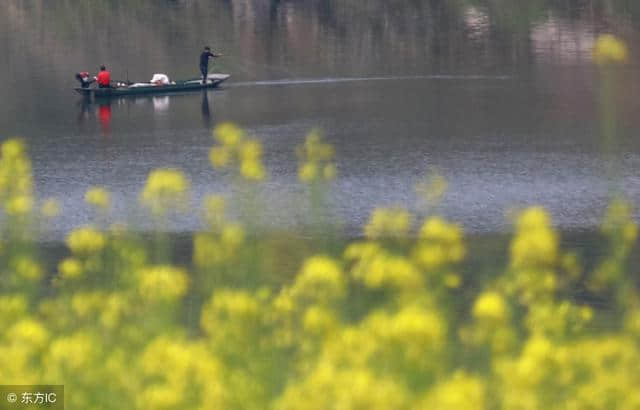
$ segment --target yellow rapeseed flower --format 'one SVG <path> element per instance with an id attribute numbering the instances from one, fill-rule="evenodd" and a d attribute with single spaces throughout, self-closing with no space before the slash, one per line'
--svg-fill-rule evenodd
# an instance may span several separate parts
<path id="1" fill-rule="evenodd" d="M 297 147 L 297 153 L 299 160 L 298 176 L 301 182 L 309 183 L 333 180 L 337 173 L 335 165 L 331 162 L 334 155 L 334 150 L 333 146 L 322 141 L 322 137 L 319 130 L 313 130 L 307 136 L 304 144 Z"/>
<path id="2" fill-rule="evenodd" d="M 425 221 L 420 230 L 420 238 L 423 239 L 433 241 L 441 241 L 449 244 L 453 244 L 461 241 L 463 237 L 463 233 L 462 229 L 459 225 L 450 223 L 439 217 L 430 217 Z"/>
<path id="3" fill-rule="evenodd" d="M 8 340 L 13 343 L 20 344 L 25 344 L 36 347 L 44 347 L 49 338 L 49 333 L 43 324 L 33 319 L 25 318 L 14 324 L 11 328 L 10 327 L 7 331 Z"/>
<path id="4" fill-rule="evenodd" d="M 98 353 L 98 343 L 90 334 L 80 329 L 79 331 L 69 336 L 60 337 L 52 342 L 50 346 L 48 355 L 45 359 L 45 365 L 50 368 L 67 369 L 72 373 L 80 372 L 89 368 L 93 365 L 98 365 L 94 361 Z"/>
<path id="5" fill-rule="evenodd" d="M 232 123 L 226 122 L 217 126 L 214 130 L 214 138 L 218 141 L 224 146 L 228 147 L 232 147 L 236 145 L 242 141 L 244 137 L 244 131 L 236 125 Z"/>
<path id="6" fill-rule="evenodd" d="M 328 164 L 324 166 L 323 171 L 323 178 L 328 181 L 331 180 L 335 179 L 337 172 L 336 166 L 333 164 Z"/>
<path id="7" fill-rule="evenodd" d="M 163 265 L 145 268 L 138 273 L 138 288 L 141 295 L 146 299 L 152 301 L 173 301 L 179 299 L 186 293 L 188 285 L 188 276 L 184 270 L 175 267 Z"/>
<path id="8" fill-rule="evenodd" d="M 420 403 L 416 410 L 484 410 L 487 405 L 487 397 L 485 384 L 481 378 L 472 376 L 461 371 L 456 371 L 450 379 L 436 385 L 424 398 Z"/>
<path id="9" fill-rule="evenodd" d="M 327 302 L 334 301 L 344 296 L 346 289 L 345 279 L 341 269 L 333 259 L 325 256 L 315 256 L 306 260 L 291 289 L 292 296 L 296 299 L 301 299 L 318 302 Z"/>
<path id="10" fill-rule="evenodd" d="M 70 233 L 66 240 L 66 244 L 73 253 L 79 255 L 87 255 L 99 252 L 105 247 L 106 243 L 105 235 L 101 232 L 89 226 L 86 226 L 75 230 Z"/>
<path id="11" fill-rule="evenodd" d="M 18 195 L 10 198 L 5 206 L 5 210 L 8 215 L 15 216 L 23 216 L 28 214 L 32 211 L 33 205 L 33 200 L 31 196 L 27 195 Z"/>
<path id="12" fill-rule="evenodd" d="M 39 280 L 43 275 L 43 270 L 39 263 L 28 257 L 22 256 L 11 260 L 11 266 L 19 276 L 32 281 Z"/>
<path id="13" fill-rule="evenodd" d="M 320 334 L 335 328 L 336 323 L 336 319 L 333 313 L 328 309 L 317 306 L 312 306 L 305 311 L 303 319 L 303 326 L 305 330 L 313 334 Z"/>
<path id="14" fill-rule="evenodd" d="M 149 207 L 154 214 L 163 214 L 172 208 L 181 208 L 185 206 L 188 193 L 190 187 L 190 183 L 182 172 L 174 169 L 158 169 L 150 173 L 141 196 L 142 203 Z"/>
<path id="15" fill-rule="evenodd" d="M 379 208 L 374 210 L 368 223 L 364 229 L 365 236 L 370 239 L 398 239 L 406 237 L 411 227 L 412 216 L 408 211 L 397 208 Z"/>
<path id="16" fill-rule="evenodd" d="M 419 306 L 407 306 L 401 309 L 391 320 L 390 335 L 394 341 L 404 344 L 406 349 L 405 353 L 409 359 L 418 359 L 423 355 L 426 350 L 439 349 L 443 346 L 447 330 L 446 322 L 434 311 L 425 309 Z"/>
<path id="17" fill-rule="evenodd" d="M 209 158 L 211 163 L 214 168 L 225 168 L 231 163 L 232 157 L 232 153 L 231 149 L 225 146 L 215 146 L 217 147 L 212 147 L 209 154 Z"/>
<path id="18" fill-rule="evenodd" d="M 240 168 L 240 174 L 245 180 L 250 181 L 256 182 L 261 181 L 265 179 L 265 171 L 260 161 L 258 160 L 242 160 Z"/>
<path id="19" fill-rule="evenodd" d="M 243 229 L 239 225 L 235 224 L 229 224 L 223 228 L 221 235 L 221 239 L 222 243 L 225 247 L 225 249 L 228 253 L 232 253 L 234 251 L 243 244 L 245 235 Z"/>
<path id="20" fill-rule="evenodd" d="M 522 212 L 518 218 L 516 226 L 517 226 L 516 235 L 511 244 L 511 265 L 515 268 L 538 268 L 552 265 L 556 262 L 558 254 L 558 238 L 556 232 L 552 229 L 550 219 L 547 213 L 541 207 L 532 207 Z"/>
<path id="21" fill-rule="evenodd" d="M 308 162 L 301 165 L 298 172 L 299 179 L 303 182 L 311 182 L 317 179 L 318 172 L 318 168 L 315 162 Z"/>
<path id="22" fill-rule="evenodd" d="M 442 198 L 445 193 L 447 189 L 447 183 L 446 179 L 437 173 L 430 176 L 424 181 L 417 184 L 416 189 L 417 194 L 428 204 L 434 203 L 438 201 Z"/>
<path id="23" fill-rule="evenodd" d="M 61 210 L 59 202 L 55 199 L 51 198 L 46 200 L 45 200 L 41 206 L 40 210 L 42 215 L 47 218 L 53 218 L 59 215 Z"/>
<path id="24" fill-rule="evenodd" d="M 496 322 L 504 322 L 507 317 L 507 308 L 503 297 L 498 292 L 488 291 L 481 294 L 476 300 L 473 307 L 473 316 L 478 319 Z"/>
<path id="25" fill-rule="evenodd" d="M 626 44 L 621 40 L 610 34 L 605 34 L 599 36 L 595 43 L 593 51 L 593 58 L 598 65 L 605 65 L 613 63 L 624 63 L 628 61 L 628 50 Z"/>
<path id="26" fill-rule="evenodd" d="M 3 159 L 9 160 L 18 158 L 22 157 L 25 153 L 25 147 L 23 142 L 21 139 L 13 138 L 15 139 L 10 139 L 2 143 L 1 151 Z"/>
<path id="27" fill-rule="evenodd" d="M 212 147 L 209 154 L 209 158 L 211 163 L 214 168 L 222 168 L 231 167 L 241 177 L 247 181 L 256 182 L 265 180 L 266 172 L 262 163 L 262 147 L 259 141 L 254 139 L 246 139 L 243 131 L 233 124 L 226 123 L 217 127 L 214 131 L 214 135 L 216 139 L 221 145 Z"/>
<path id="28" fill-rule="evenodd" d="M 58 264 L 58 270 L 63 278 L 73 279 L 81 276 L 83 272 L 83 268 L 81 263 L 78 259 L 74 258 L 66 258 Z"/>
<path id="29" fill-rule="evenodd" d="M 205 219 L 209 226 L 214 227 L 220 227 L 224 223 L 225 213 L 225 200 L 222 196 L 218 195 L 207 195 L 204 200 L 204 207 Z"/>
<path id="30" fill-rule="evenodd" d="M 351 274 L 354 278 L 363 282 L 367 287 L 375 289 L 387 287 L 406 290 L 420 290 L 423 283 L 423 277 L 413 264 L 405 257 L 389 253 L 377 243 L 356 243 L 349 245 L 345 252 L 345 258 L 355 262 L 351 269 Z"/>
<path id="31" fill-rule="evenodd" d="M 87 191 L 84 198 L 85 202 L 99 209 L 103 210 L 107 210 L 110 206 L 110 193 L 106 189 L 99 187 L 93 187 Z"/>
<path id="32" fill-rule="evenodd" d="M 241 161 L 255 161 L 259 160 L 262 156 L 262 147 L 260 143 L 256 140 L 248 140 L 242 143 L 239 148 L 239 157 Z"/>

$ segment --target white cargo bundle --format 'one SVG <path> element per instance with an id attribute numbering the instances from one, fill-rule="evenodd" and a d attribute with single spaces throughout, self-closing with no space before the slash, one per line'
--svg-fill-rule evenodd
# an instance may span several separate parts
<path id="1" fill-rule="evenodd" d="M 165 85 L 170 84 L 170 82 L 169 78 L 166 74 L 156 73 L 158 74 L 154 74 L 151 80 L 151 83 L 156 84 L 160 84 Z"/>

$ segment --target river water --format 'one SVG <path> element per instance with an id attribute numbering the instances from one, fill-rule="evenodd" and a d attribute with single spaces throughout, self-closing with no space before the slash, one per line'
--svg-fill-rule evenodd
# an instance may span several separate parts
<path id="1" fill-rule="evenodd" d="M 303 227 L 309 219 L 300 198 L 295 148 L 312 128 L 320 128 L 335 147 L 339 176 L 331 191 L 335 219 L 343 222 L 348 235 L 358 235 L 374 206 L 401 206 L 418 210 L 414 185 L 435 170 L 449 181 L 440 211 L 474 234 L 508 231 L 510 210 L 537 203 L 546 207 L 562 230 L 590 230 L 597 226 L 614 185 L 635 202 L 640 202 L 640 144 L 637 139 L 639 94 L 637 43 L 640 14 L 630 2 L 562 2 L 562 7 L 543 6 L 543 1 L 515 1 L 497 8 L 489 1 L 307 0 L 303 1 L 229 0 L 84 1 L 80 0 L 3 0 L 0 10 L 0 137 L 23 136 L 30 147 L 38 197 L 58 197 L 64 210 L 50 231 L 57 237 L 92 218 L 81 199 L 90 186 L 103 185 L 115 194 L 115 219 L 132 219 L 130 212 L 151 169 L 162 167 L 181 168 L 191 180 L 194 204 L 206 194 L 231 191 L 228 179 L 210 167 L 211 129 L 220 122 L 234 121 L 262 141 L 270 176 L 261 193 L 265 209 L 262 223 L 268 227 Z M 73 92 L 75 71 L 95 71 L 100 64 L 108 65 L 115 79 L 148 80 L 156 72 L 178 79 L 197 77 L 199 51 L 206 44 L 226 55 L 214 63 L 215 71 L 233 75 L 221 90 L 152 98 L 120 99 L 104 103 L 87 102 Z M 599 128 L 599 77 L 590 55 L 595 37 L 610 31 L 629 41 L 632 59 L 619 73 L 618 123 L 614 160 L 606 156 Z M 168 229 L 182 232 L 197 229 L 200 223 L 196 213 L 174 221 Z"/>

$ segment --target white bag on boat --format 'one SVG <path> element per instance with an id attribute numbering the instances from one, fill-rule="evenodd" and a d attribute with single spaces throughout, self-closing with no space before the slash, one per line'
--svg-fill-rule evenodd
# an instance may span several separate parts
<path id="1" fill-rule="evenodd" d="M 169 77 L 165 74 L 163 74 L 157 73 L 159 74 L 154 74 L 151 80 L 151 83 L 159 85 L 162 84 L 162 85 L 166 85 L 170 83 Z"/>

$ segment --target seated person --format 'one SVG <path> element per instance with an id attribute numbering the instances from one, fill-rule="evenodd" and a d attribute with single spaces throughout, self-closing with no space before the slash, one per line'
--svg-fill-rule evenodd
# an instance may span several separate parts
<path id="1" fill-rule="evenodd" d="M 88 72 L 79 72 L 81 73 L 76 73 L 75 78 L 81 83 L 81 87 L 84 88 L 88 88 L 90 85 L 92 83 L 96 80 L 92 78 L 91 79 Z"/>
<path id="2" fill-rule="evenodd" d="M 100 66 L 100 71 L 96 79 L 98 83 L 98 87 L 101 88 L 111 88 L 110 79 L 110 72 L 106 70 L 106 69 L 104 65 Z"/>

